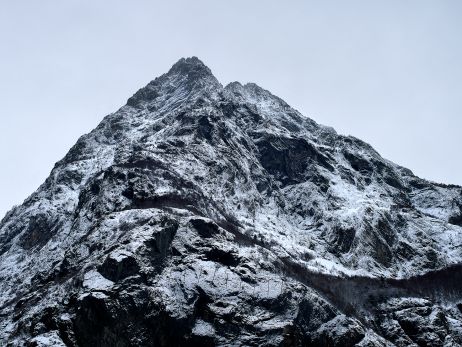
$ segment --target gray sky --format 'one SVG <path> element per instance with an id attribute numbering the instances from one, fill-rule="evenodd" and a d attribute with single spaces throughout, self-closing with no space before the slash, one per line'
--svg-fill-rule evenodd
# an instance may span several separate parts
<path id="1" fill-rule="evenodd" d="M 56 161 L 63 157 L 79 136 L 95 127 L 105 115 L 118 109 L 135 91 L 166 71 L 181 57 L 196 55 L 206 63 L 223 84 L 233 81 L 257 83 L 285 100 L 291 105 L 320 123 L 332 126 L 340 133 L 353 135 L 370 143 L 385 157 L 414 171 L 417 175 L 440 182 L 462 184 L 462 47 L 462 1 L 433 0 L 293 1 L 248 0 L 216 1 L 67 0 L 15 1 L 0 0 L 0 159 L 0 218 L 13 204 L 19 204 L 45 180 Z"/>

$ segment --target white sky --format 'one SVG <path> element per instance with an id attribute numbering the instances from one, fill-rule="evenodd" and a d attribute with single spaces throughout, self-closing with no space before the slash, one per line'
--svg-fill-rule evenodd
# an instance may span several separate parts
<path id="1" fill-rule="evenodd" d="M 332 126 L 340 133 L 353 135 L 370 143 L 385 157 L 414 171 L 417 175 L 440 182 L 462 184 L 462 162 L 459 157 L 462 144 L 462 1 L 431 0 L 293 1 L 248 0 L 216 1 L 67 0 L 15 1 L 0 0 L 0 216 L 13 205 L 19 204 L 45 180 L 56 161 L 63 157 L 79 136 L 95 127 L 105 115 L 118 109 L 135 91 L 166 71 L 181 57 L 196 55 L 208 65 L 223 84 L 233 81 L 254 82 L 267 89 L 319 123 Z"/>

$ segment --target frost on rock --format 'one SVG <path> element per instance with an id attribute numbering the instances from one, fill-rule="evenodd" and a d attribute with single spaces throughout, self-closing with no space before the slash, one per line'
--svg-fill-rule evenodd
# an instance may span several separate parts
<path id="1" fill-rule="evenodd" d="M 462 187 L 434 183 L 414 176 L 412 172 L 381 157 L 371 146 L 353 137 L 342 136 L 304 116 L 277 97 L 257 85 L 234 82 L 223 87 L 199 58 L 186 58 L 134 94 L 122 108 L 106 117 L 92 132 L 81 137 L 64 158 L 57 163 L 46 181 L 20 206 L 13 208 L 0 223 L 0 345 L 128 346 L 216 345 L 355 346 L 462 346 Z"/>
<path id="2" fill-rule="evenodd" d="M 110 289 L 114 283 L 112 281 L 108 280 L 102 276 L 99 272 L 93 270 L 88 272 L 84 275 L 83 287 L 87 289 L 101 291 L 105 291 Z"/>
<path id="3" fill-rule="evenodd" d="M 52 332 L 44 333 L 44 334 L 34 337 L 31 341 L 32 345 L 39 347 L 53 346 L 58 347 L 66 347 L 66 345 L 61 339 L 58 332 L 54 331 Z"/>

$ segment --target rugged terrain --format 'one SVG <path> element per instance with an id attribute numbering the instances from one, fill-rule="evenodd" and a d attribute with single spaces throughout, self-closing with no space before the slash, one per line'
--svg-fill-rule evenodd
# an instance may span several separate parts
<path id="1" fill-rule="evenodd" d="M 13 346 L 326 346 L 462 346 L 462 187 L 432 183 L 381 157 L 371 146 L 353 137 L 344 136 L 301 115 L 280 99 L 256 85 L 235 82 L 223 87 L 199 59 L 181 59 L 166 73 L 135 93 L 121 109 L 105 118 L 96 129 L 81 138 L 66 156 L 56 164 L 46 182 L 21 205 L 12 209 L 0 223 L 0 344 Z"/>

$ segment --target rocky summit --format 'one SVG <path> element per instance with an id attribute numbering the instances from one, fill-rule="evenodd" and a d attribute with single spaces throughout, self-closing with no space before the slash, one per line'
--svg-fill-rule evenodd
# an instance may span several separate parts
<path id="1" fill-rule="evenodd" d="M 92 132 L 81 137 L 64 158 L 56 164 L 47 180 L 20 206 L 14 207 L 0 223 L 0 345 L 11 346 L 442 346 L 462 346 L 462 187 L 430 182 L 381 157 L 371 146 L 354 137 L 339 135 L 331 128 L 315 123 L 260 86 L 235 82 L 223 87 L 201 60 L 194 57 L 180 60 L 170 70 L 134 94 L 122 108 L 106 117 Z"/>

